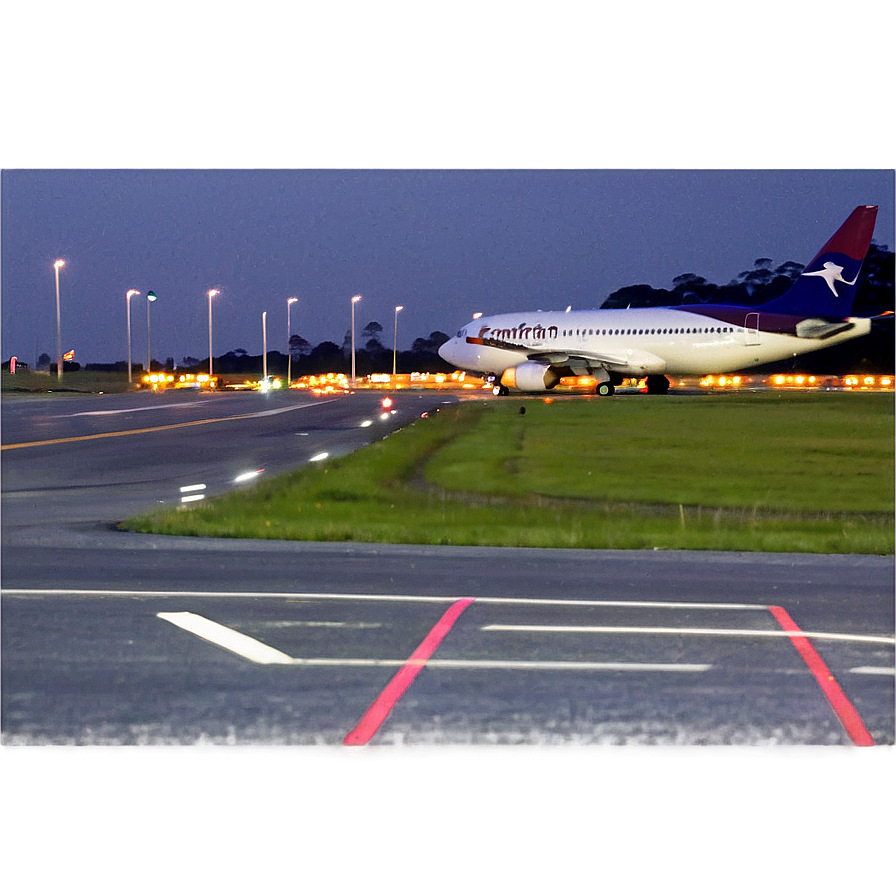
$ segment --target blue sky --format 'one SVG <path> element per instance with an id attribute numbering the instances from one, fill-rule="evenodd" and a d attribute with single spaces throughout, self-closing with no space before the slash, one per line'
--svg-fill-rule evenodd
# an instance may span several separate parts
<path id="1" fill-rule="evenodd" d="M 619 287 L 642 283 L 664 288 L 685 271 L 725 283 L 762 256 L 805 263 L 857 204 L 880 204 L 875 240 L 893 247 L 895 151 L 888 132 L 892 10 L 843 16 L 851 26 L 832 33 L 829 18 L 765 1 L 707 17 L 701 3 L 606 9 L 559 1 L 549 9 L 460 2 L 447 11 L 390 2 L 371 8 L 351 4 L 315 9 L 258 3 L 252 12 L 160 1 L 149 16 L 139 5 L 109 17 L 106 5 L 87 1 L 76 8 L 15 7 L 4 15 L 10 39 L 0 60 L 5 93 L 0 147 L 2 242 L 2 357 L 55 353 L 54 259 L 67 260 L 61 276 L 63 342 L 83 362 L 126 358 L 125 293 L 140 290 L 132 305 L 134 357 L 145 357 L 145 291 L 160 297 L 152 308 L 153 356 L 160 359 L 207 353 L 207 290 L 215 287 L 214 351 L 262 351 L 261 313 L 268 310 L 269 348 L 284 348 L 287 297 L 298 296 L 292 328 L 310 341 L 341 341 L 350 323 L 350 297 L 360 291 L 357 326 L 376 319 L 390 337 L 395 305 L 400 303 L 399 346 L 436 329 L 451 333 L 475 312 L 594 306 Z"/>

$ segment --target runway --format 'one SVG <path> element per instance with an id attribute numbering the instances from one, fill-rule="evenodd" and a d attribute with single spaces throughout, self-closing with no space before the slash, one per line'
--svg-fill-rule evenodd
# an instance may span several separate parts
<path id="1" fill-rule="evenodd" d="M 333 852 L 312 835 L 297 849 L 256 821 L 250 832 L 247 865 L 236 870 L 218 848 L 213 890 L 222 892 L 367 892 L 371 881 L 391 892 L 440 892 L 416 859 L 435 861 L 431 825 L 449 825 L 448 850 L 459 857 L 440 879 L 451 892 L 661 892 L 670 879 L 687 892 L 734 892 L 760 885 L 749 850 L 733 850 L 726 861 L 696 863 L 717 806 L 742 837 L 754 830 L 747 817 L 775 836 L 759 847 L 772 892 L 804 891 L 835 881 L 841 890 L 870 892 L 891 881 L 892 791 L 881 778 L 891 776 L 893 733 L 893 560 L 874 557 L 531 550 L 202 540 L 116 532 L 114 522 L 155 503 L 178 503 L 183 485 L 202 483 L 209 493 L 242 487 L 233 481 L 242 471 L 265 468 L 264 476 L 308 461 L 318 452 L 348 452 L 448 398 L 426 393 L 399 396 L 394 417 L 361 427 L 378 409 L 380 395 L 360 393 L 323 403 L 301 396 L 121 396 L 3 403 L 3 713 L 5 812 L 32 804 L 45 830 L 55 797 L 39 781 L 65 780 L 78 794 L 95 775 L 110 795 L 110 778 L 139 763 L 141 781 L 199 780 L 233 795 L 232 762 L 269 812 L 282 784 L 303 795 L 305 809 L 287 811 L 289 830 L 333 829 L 330 815 L 350 781 L 378 789 L 382 799 L 355 798 L 352 811 L 392 811 L 386 827 L 350 825 L 345 835 L 358 853 L 377 843 L 378 856 L 367 879 L 324 862 Z M 121 871 L 76 863 L 81 887 L 134 892 L 137 866 L 152 880 L 148 852 L 131 845 Z M 66 888 L 36 868 L 64 842 L 24 823 L 37 839 L 4 874 L 54 893 Z M 35 753 L 40 744 L 148 750 L 123 754 L 102 774 L 88 752 Z M 610 814 L 627 811 L 639 804 L 642 841 L 613 835 Z M 356 742 L 388 748 L 373 765 L 344 763 L 341 744 Z M 193 755 L 235 748 L 268 750 L 264 773 L 243 751 L 194 767 Z M 660 866 L 627 875 L 626 849 L 651 849 Z M 168 798 L 185 813 L 206 800 L 184 785 Z M 270 887 L 250 878 L 246 869 L 272 865 L 265 855 L 281 863 Z M 729 788 L 772 788 L 750 809 Z M 552 829 L 568 846 L 566 864 L 544 848 Z M 172 769 L 152 747 L 190 746 Z M 678 834 L 662 833 L 655 812 L 670 812 L 681 821 Z M 582 836 L 599 804 L 603 844 Z M 845 847 L 845 821 L 871 832 L 859 843 Z M 401 840 L 414 844 L 404 877 L 396 871 Z M 175 890 L 189 892 L 193 864 L 184 863 Z M 457 834 L 472 824 L 487 852 Z M 301 859 L 301 887 L 289 889 L 290 869 Z M 145 805 L 150 793 L 128 791 L 131 805 Z M 237 827 L 223 826 L 216 842 L 234 837 Z M 883 750 L 858 750 L 865 736 Z M 311 821 L 308 799 L 325 814 Z M 451 810 L 452 793 L 468 801 Z M 505 858 L 499 869 L 484 857 Z"/>
<path id="2" fill-rule="evenodd" d="M 450 398 L 435 392 L 400 395 L 395 414 L 381 421 L 378 394 L 361 392 L 319 401 L 301 395 L 177 396 L 130 395 L 58 400 L 3 401 L 2 648 L 3 744 L 293 744 L 298 745 L 893 744 L 893 557 L 547 550 L 301 543 L 140 536 L 113 530 L 114 521 L 159 502 L 177 503 L 183 486 L 202 484 L 208 493 L 242 487 L 233 480 L 246 470 L 279 471 L 310 461 L 318 452 L 346 453 Z"/>

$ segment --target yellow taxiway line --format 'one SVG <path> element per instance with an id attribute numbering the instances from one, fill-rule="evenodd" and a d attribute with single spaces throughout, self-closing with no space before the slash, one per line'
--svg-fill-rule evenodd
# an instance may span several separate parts
<path id="1" fill-rule="evenodd" d="M 47 446 L 73 442 L 144 434 L 178 428 L 233 421 L 243 419 L 274 415 L 304 408 L 309 405 L 295 405 L 285 408 L 281 408 L 219 418 L 213 418 L 144 428 L 59 438 L 53 439 L 9 444 L 0 446 L 1 451 L 33 447 Z M 328 403 L 336 399 L 328 399 L 317 404 Z"/>
<path id="2" fill-rule="evenodd" d="M 253 414 L 178 423 L 146 428 L 119 431 L 53 439 L 10 444 L 0 446 L 0 451 L 61 444 L 65 443 L 142 434 L 178 428 L 235 420 L 253 416 Z"/>

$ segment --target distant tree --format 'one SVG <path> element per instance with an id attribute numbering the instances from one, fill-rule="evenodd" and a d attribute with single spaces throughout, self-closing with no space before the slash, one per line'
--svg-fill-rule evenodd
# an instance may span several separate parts
<path id="1" fill-rule="evenodd" d="M 630 307 L 654 307 L 678 304 L 678 299 L 676 295 L 668 290 L 658 289 L 646 284 L 640 284 L 620 289 L 610 294 L 600 306 L 605 309 L 622 309 Z"/>
<path id="2" fill-rule="evenodd" d="M 188 368 L 198 366 L 200 363 L 200 359 L 195 358 L 191 356 L 184 356 L 180 366 Z"/>
<path id="3" fill-rule="evenodd" d="M 412 345 L 412 352 L 428 352 L 437 353 L 439 347 L 451 338 L 446 334 L 440 331 L 432 331 L 428 337 L 415 339 Z"/>
<path id="4" fill-rule="evenodd" d="M 428 337 L 415 339 L 409 352 L 400 352 L 398 356 L 398 365 L 401 370 L 406 371 L 451 372 L 455 368 L 438 355 L 438 348 L 448 340 L 448 335 L 440 331 L 433 331 Z"/>
<path id="5" fill-rule="evenodd" d="M 383 332 L 383 328 L 377 321 L 370 321 L 364 328 L 361 334 L 361 338 L 367 342 L 374 341 L 381 344 L 381 336 Z"/>
<path id="6" fill-rule="evenodd" d="M 244 349 L 235 349 L 216 359 L 215 370 L 220 373 L 243 375 L 247 375 L 262 371 L 264 365 L 262 355 L 253 356 L 248 354 Z M 274 372 L 275 359 L 282 358 L 285 371 L 286 356 L 276 352 L 268 352 L 268 362 L 269 374 Z"/>
<path id="7" fill-rule="evenodd" d="M 780 276 L 785 276 L 792 281 L 794 281 L 799 277 L 804 267 L 793 261 L 788 261 L 779 266 L 775 269 L 775 273 Z"/>
<path id="8" fill-rule="evenodd" d="M 45 353 L 41 353 L 38 358 L 36 368 L 41 370 L 48 369 L 51 362 L 51 358 L 49 354 Z"/>
<path id="9" fill-rule="evenodd" d="M 710 284 L 706 279 L 693 273 L 685 273 L 673 279 L 673 293 L 677 298 L 677 303 L 684 304 L 699 302 L 708 302 L 714 300 L 717 288 L 714 284 Z"/>
<path id="10" fill-rule="evenodd" d="M 757 259 L 752 270 L 741 272 L 736 279 L 737 282 L 745 286 L 751 296 L 760 289 L 769 285 L 772 281 L 774 277 L 774 273 L 769 266 L 772 263 L 770 259 Z"/>
<path id="11" fill-rule="evenodd" d="M 876 315 L 888 310 L 894 310 L 894 252 L 888 250 L 887 247 L 872 243 L 863 265 L 861 278 L 858 285 L 854 307 L 855 312 L 860 315 Z"/>
<path id="12" fill-rule="evenodd" d="M 63 360 L 63 373 L 70 372 L 75 372 L 81 370 L 81 364 L 78 362 Z M 50 372 L 54 374 L 57 372 L 58 368 L 57 362 L 53 361 L 49 368 Z"/>
<path id="13" fill-rule="evenodd" d="M 314 347 L 308 355 L 299 359 L 299 367 L 292 372 L 294 376 L 332 372 L 347 372 L 344 353 L 338 345 L 330 341 L 325 341 Z"/>
<path id="14" fill-rule="evenodd" d="M 293 333 L 289 338 L 289 352 L 294 360 L 298 358 L 309 354 L 312 350 L 311 344 L 301 336 Z"/>
<path id="15" fill-rule="evenodd" d="M 673 279 L 673 287 L 685 289 L 690 288 L 699 288 L 707 283 L 706 279 L 690 272 L 678 276 Z"/>

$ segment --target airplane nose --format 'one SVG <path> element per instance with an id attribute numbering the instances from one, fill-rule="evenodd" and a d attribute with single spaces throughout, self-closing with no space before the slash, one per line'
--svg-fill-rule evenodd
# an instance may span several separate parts
<path id="1" fill-rule="evenodd" d="M 455 350 L 454 350 L 457 339 L 454 336 L 438 348 L 438 354 L 445 360 L 450 363 L 454 363 Z"/>

